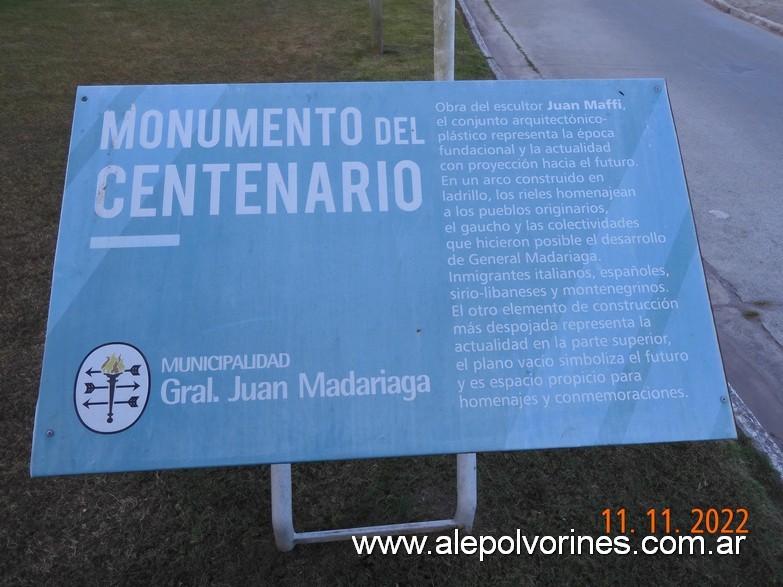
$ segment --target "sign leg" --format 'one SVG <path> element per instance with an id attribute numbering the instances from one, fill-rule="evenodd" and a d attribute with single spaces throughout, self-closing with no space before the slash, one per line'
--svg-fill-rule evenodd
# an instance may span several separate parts
<path id="1" fill-rule="evenodd" d="M 466 533 L 471 533 L 477 505 L 477 476 L 476 453 L 457 454 L 457 505 L 454 520 L 457 526 L 463 528 Z"/>
<path id="2" fill-rule="evenodd" d="M 462 529 L 466 532 L 471 533 L 477 504 L 476 459 L 475 453 L 457 455 L 457 505 L 454 518 L 450 519 L 395 524 L 298 533 L 294 530 L 292 510 L 292 495 L 291 464 L 271 465 L 272 520 L 276 546 L 281 551 L 286 552 L 292 550 L 296 544 L 301 544 L 347 540 L 355 536 L 382 536 L 434 532 L 441 532 L 454 529 Z"/>
<path id="3" fill-rule="evenodd" d="M 292 507 L 292 497 L 291 464 L 271 465 L 271 488 L 272 510 L 272 520 L 276 546 L 280 551 L 285 552 L 292 550 L 294 546 L 295 531 L 293 526 Z"/>

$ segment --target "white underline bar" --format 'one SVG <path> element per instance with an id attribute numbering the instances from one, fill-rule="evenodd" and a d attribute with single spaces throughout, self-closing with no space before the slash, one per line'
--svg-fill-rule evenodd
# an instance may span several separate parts
<path id="1" fill-rule="evenodd" d="M 125 248 L 160 247 L 175 247 L 180 245 L 180 234 L 163 234 L 160 235 L 120 236 L 98 237 L 90 237 L 90 249 Z"/>

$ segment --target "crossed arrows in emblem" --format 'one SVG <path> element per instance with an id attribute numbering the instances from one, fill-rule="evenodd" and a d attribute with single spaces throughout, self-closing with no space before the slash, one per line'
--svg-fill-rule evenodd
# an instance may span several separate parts
<path id="1" fill-rule="evenodd" d="M 107 419 L 107 423 L 113 423 L 113 410 L 115 405 L 127 405 L 132 408 L 138 408 L 138 404 L 139 396 L 133 396 L 126 400 L 122 401 L 115 401 L 114 398 L 116 389 L 130 389 L 137 390 L 141 385 L 135 381 L 131 384 L 121 385 L 117 385 L 118 378 L 124 373 L 129 373 L 133 376 L 140 376 L 140 364 L 118 373 L 105 373 L 100 370 L 94 370 L 90 368 L 84 373 L 91 377 L 96 374 L 102 374 L 106 376 L 108 381 L 108 385 L 96 385 L 91 382 L 85 382 L 85 394 L 91 394 L 96 390 L 109 390 L 109 396 L 108 401 L 91 401 L 89 397 L 82 405 L 88 409 L 93 406 L 104 405 L 108 405 Z"/>

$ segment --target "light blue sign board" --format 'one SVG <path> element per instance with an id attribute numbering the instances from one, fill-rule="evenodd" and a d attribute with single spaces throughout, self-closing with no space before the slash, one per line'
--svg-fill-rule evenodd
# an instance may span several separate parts
<path id="1" fill-rule="evenodd" d="M 44 475 L 727 438 L 736 437 L 669 103 L 663 80 L 81 87 L 77 94 L 33 443 L 32 475 Z"/>

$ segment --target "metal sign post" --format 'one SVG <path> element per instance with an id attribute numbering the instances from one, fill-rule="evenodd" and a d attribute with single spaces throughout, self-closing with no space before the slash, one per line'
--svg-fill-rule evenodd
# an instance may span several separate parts
<path id="1" fill-rule="evenodd" d="M 455 33 L 455 0 L 434 0 L 433 6 L 434 16 L 434 68 L 436 81 L 452 81 L 454 77 L 454 55 Z"/>
<path id="2" fill-rule="evenodd" d="M 276 545 L 280 551 L 291 551 L 296 544 L 303 544 L 347 540 L 354 536 L 380 536 L 436 532 L 442 532 L 455 529 L 464 529 L 467 533 L 471 531 L 475 514 L 477 489 L 476 480 L 476 454 L 459 454 L 457 458 L 457 504 L 454 517 L 450 519 L 351 528 L 297 533 L 293 526 L 291 464 L 271 465 L 272 520 Z"/>
<path id="3" fill-rule="evenodd" d="M 463 529 L 469 533 L 472 529 L 477 503 L 477 473 L 475 453 L 457 454 L 457 505 L 453 519 L 417 522 L 298 533 L 293 529 L 291 464 L 271 465 L 271 487 L 273 527 L 277 548 L 282 551 L 290 551 L 297 544 L 346 540 L 354 536 L 379 536 L 433 532 L 441 532 L 454 529 Z M 455 0 L 434 0 L 434 29 L 435 33 L 434 52 L 434 76 L 436 81 L 452 81 L 454 77 L 454 48 Z"/>

